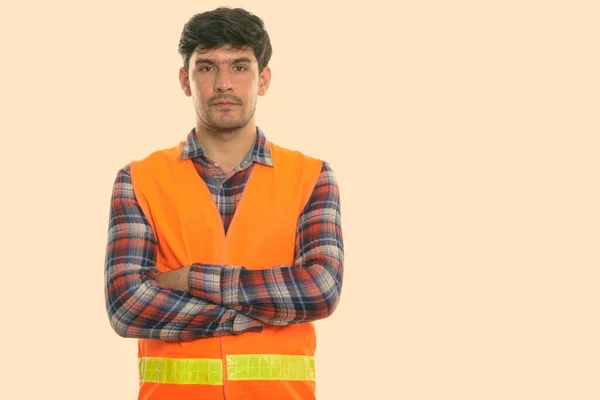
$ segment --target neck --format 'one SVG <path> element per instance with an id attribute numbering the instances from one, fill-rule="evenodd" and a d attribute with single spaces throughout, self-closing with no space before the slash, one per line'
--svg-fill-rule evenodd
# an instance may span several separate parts
<path id="1" fill-rule="evenodd" d="M 196 123 L 196 137 L 203 149 L 206 155 L 228 172 L 239 164 L 243 160 L 256 138 L 256 126 L 252 120 L 247 125 L 240 129 L 229 131 L 214 131 L 199 122 Z"/>

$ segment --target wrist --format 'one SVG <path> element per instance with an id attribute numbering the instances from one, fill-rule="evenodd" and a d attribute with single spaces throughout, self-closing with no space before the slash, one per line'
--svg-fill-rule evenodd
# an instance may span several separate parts
<path id="1" fill-rule="evenodd" d="M 155 279 L 158 286 L 163 289 L 168 289 L 180 291 L 190 293 L 189 283 L 190 267 L 183 267 L 174 270 L 158 274 Z"/>
<path id="2" fill-rule="evenodd" d="M 186 268 L 182 268 L 182 272 L 179 277 L 179 280 L 178 285 L 181 291 L 190 294 L 190 284 L 189 286 L 190 278 L 190 272 L 191 268 L 189 267 L 184 267 Z"/>

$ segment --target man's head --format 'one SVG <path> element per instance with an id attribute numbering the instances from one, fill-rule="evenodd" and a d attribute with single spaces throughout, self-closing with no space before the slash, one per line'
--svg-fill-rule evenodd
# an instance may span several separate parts
<path id="1" fill-rule="evenodd" d="M 219 8 L 214 10 L 195 15 L 185 24 L 179 43 L 179 52 L 183 59 L 183 65 L 179 74 L 180 82 L 185 94 L 192 97 L 197 116 L 200 123 L 210 130 L 220 132 L 234 131 L 242 128 L 253 118 L 258 95 L 265 95 L 270 81 L 270 69 L 268 65 L 272 52 L 270 40 L 261 19 L 242 9 Z"/>

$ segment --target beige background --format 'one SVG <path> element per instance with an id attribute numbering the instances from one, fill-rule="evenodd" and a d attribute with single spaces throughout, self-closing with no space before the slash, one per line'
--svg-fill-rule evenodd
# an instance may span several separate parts
<path id="1" fill-rule="evenodd" d="M 260 101 L 256 120 L 272 141 L 330 161 L 341 189 L 347 270 L 341 304 L 332 318 L 318 322 L 318 400 L 363 399 L 600 399 L 598 308 L 600 193 L 598 189 L 600 30 L 598 1 L 565 1 L 375 1 L 233 2 L 228 5 L 243 6 L 265 19 L 274 46 L 272 87 Z M 119 338 L 110 328 L 103 303 L 103 267 L 110 192 L 115 174 L 125 163 L 180 141 L 193 125 L 193 105 L 179 90 L 177 43 L 183 24 L 193 14 L 222 4 L 211 1 L 144 2 L 3 1 L 0 9 L 1 75 L 2 204 L 3 306 L 0 398 L 131 399 L 136 398 L 136 341 Z"/>

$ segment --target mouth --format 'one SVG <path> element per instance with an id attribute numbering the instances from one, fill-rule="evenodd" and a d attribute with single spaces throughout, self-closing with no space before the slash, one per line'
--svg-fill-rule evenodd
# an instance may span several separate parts
<path id="1" fill-rule="evenodd" d="M 218 103 L 213 103 L 214 106 L 231 106 L 238 105 L 238 104 L 231 102 L 216 102 Z"/>

